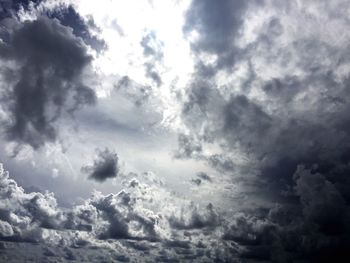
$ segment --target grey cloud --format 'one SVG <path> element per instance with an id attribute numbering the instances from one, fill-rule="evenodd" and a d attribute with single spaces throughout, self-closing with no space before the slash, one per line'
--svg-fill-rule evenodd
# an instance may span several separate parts
<path id="1" fill-rule="evenodd" d="M 150 86 L 146 86 L 138 84 L 127 76 L 122 76 L 124 77 L 120 78 L 115 86 L 115 90 L 118 92 L 122 92 L 122 94 L 125 94 L 130 100 L 134 101 L 135 105 L 138 106 L 142 106 L 148 102 L 151 97 L 152 93 L 152 90 Z"/>
<path id="2" fill-rule="evenodd" d="M 231 147 L 235 147 L 237 145 L 249 153 L 252 151 L 258 151 L 260 143 L 262 145 L 261 138 L 265 137 L 271 130 L 273 122 L 269 115 L 264 112 L 261 107 L 248 99 L 243 95 L 231 97 L 228 103 L 224 107 L 224 123 L 222 131 L 224 136 L 231 145 Z"/>
<path id="3" fill-rule="evenodd" d="M 85 208 L 91 208 L 95 217 L 96 218 L 90 220 L 93 222 L 93 227 L 97 237 L 102 240 L 109 239 L 125 239 L 148 240 L 154 241 L 159 239 L 158 235 L 155 230 L 156 221 L 156 217 L 153 213 L 145 214 L 135 208 L 136 204 L 136 198 L 129 193 L 130 192 L 122 191 L 117 194 L 111 194 L 107 196 L 96 195 L 86 203 Z M 98 227 L 100 223 L 103 227 Z"/>
<path id="4" fill-rule="evenodd" d="M 229 246 L 214 234 L 222 225 L 222 219 L 212 204 L 202 207 L 195 204 L 184 205 L 180 199 L 173 200 L 174 196 L 164 195 L 163 190 L 154 185 L 146 185 L 133 178 L 125 189 L 116 194 L 103 195 L 96 191 L 91 198 L 85 200 L 83 204 L 64 209 L 57 207 L 54 195 L 50 193 L 25 193 L 22 188 L 17 185 L 15 181 L 9 178 L 7 173 L 1 170 L 0 175 L 0 196 L 2 200 L 0 214 L 0 238 L 4 245 L 0 259 L 6 255 L 20 262 L 25 257 L 30 262 L 39 259 L 44 261 L 53 260 L 70 260 L 96 262 L 117 260 L 123 262 L 127 262 L 142 258 L 146 254 L 148 259 L 166 262 L 197 262 L 223 260 L 227 262 L 232 255 L 228 252 Z M 158 208 L 158 213 L 147 208 L 149 207 Z M 23 242 L 36 242 L 35 247 Z M 113 251 L 106 248 L 113 246 Z M 169 210 L 169 205 L 175 208 Z M 21 253 L 28 248 L 27 253 Z M 16 251 L 16 255 L 11 254 Z"/>
<path id="5" fill-rule="evenodd" d="M 244 152 L 260 162 L 259 167 L 263 175 L 278 180 L 280 173 L 289 173 L 285 178 L 290 182 L 297 165 L 301 163 L 309 164 L 326 162 L 338 162 L 340 157 L 348 152 L 344 143 L 348 134 L 343 132 L 347 122 L 344 112 L 347 108 L 344 103 L 349 95 L 345 89 L 348 80 L 337 82 L 333 74 L 320 72 L 316 74 L 312 71 L 307 77 L 300 78 L 293 76 L 287 76 L 282 79 L 274 79 L 261 85 L 267 96 L 266 100 L 252 99 L 245 95 L 237 94 L 226 96 L 220 93 L 216 84 L 208 81 L 204 83 L 195 79 L 188 92 L 188 99 L 184 104 L 183 118 L 186 124 L 194 132 L 188 136 L 198 138 L 198 148 L 202 147 L 201 140 L 209 143 L 225 139 L 223 149 L 231 151 L 239 150 Z M 300 93 L 306 92 L 307 97 L 305 103 L 313 98 L 309 89 L 311 85 L 318 85 L 327 91 L 317 103 L 310 104 L 311 108 L 304 115 L 297 111 L 303 102 L 296 99 Z M 184 148 L 180 143 L 179 149 Z M 265 103 L 272 103 L 270 107 Z M 310 72 L 306 68 L 304 72 Z M 338 87 L 333 89 L 329 87 Z"/>
<path id="6" fill-rule="evenodd" d="M 200 172 L 196 174 L 197 176 L 198 177 L 203 180 L 210 182 L 212 182 L 212 178 L 206 173 L 204 172 Z"/>
<path id="7" fill-rule="evenodd" d="M 0 220 L 0 238 L 8 237 L 13 235 L 14 233 L 12 227 L 8 222 Z"/>
<path id="8" fill-rule="evenodd" d="M 31 6 L 32 5 L 35 7 L 39 5 L 42 1 L 43 0 L 2 0 L 0 3 L 0 20 L 7 18 L 15 17 L 17 12 L 22 8 L 27 11 Z"/>
<path id="9" fill-rule="evenodd" d="M 318 230 L 327 235 L 343 235 L 347 228 L 346 224 L 350 214 L 345 200 L 340 192 L 333 183 L 325 178 L 325 176 L 319 173 L 312 173 L 311 171 L 299 166 L 293 177 L 296 182 L 295 188 L 296 194 L 300 197 L 300 201 L 303 208 L 303 214 L 305 217 L 305 222 L 311 222 L 319 226 Z"/>
<path id="10" fill-rule="evenodd" d="M 180 215 L 175 215 L 175 214 L 168 219 L 172 227 L 176 229 L 197 229 L 209 227 L 214 227 L 220 224 L 220 218 L 215 209 L 211 203 L 207 205 L 205 209 L 200 210 L 192 203 L 186 210 L 186 208 L 181 211 Z"/>
<path id="11" fill-rule="evenodd" d="M 93 206 L 95 206 L 98 210 L 103 212 L 103 215 L 109 223 L 108 228 L 99 235 L 99 238 L 104 239 L 112 238 L 115 239 L 125 238 L 129 237 L 128 229 L 128 225 L 124 217 L 124 216 L 112 202 L 114 200 L 113 195 L 92 202 Z"/>
<path id="12" fill-rule="evenodd" d="M 197 30 L 199 34 L 199 39 L 194 48 L 203 51 L 217 54 L 219 55 L 231 49 L 233 40 L 238 32 L 242 22 L 242 18 L 247 2 L 245 1 L 236 1 L 228 0 L 220 1 L 219 3 L 208 0 L 203 1 L 197 0 L 193 0 L 186 16 L 186 23 L 184 27 L 184 32 L 187 33 L 193 30 Z"/>
<path id="13" fill-rule="evenodd" d="M 162 82 L 161 78 L 159 74 L 156 70 L 153 64 L 154 63 L 145 63 L 145 69 L 147 78 L 148 77 L 154 81 L 158 87 L 161 86 Z"/>
<path id="14" fill-rule="evenodd" d="M 290 203 L 291 204 L 281 203 L 276 205 L 261 212 L 257 210 L 243 213 L 236 213 L 228 223 L 223 236 L 224 240 L 231 240 L 243 246 L 244 249 L 239 252 L 241 258 L 248 258 L 254 260 L 269 260 L 273 262 L 292 262 L 296 260 L 308 262 L 328 262 L 332 260 L 340 260 L 346 253 L 346 247 L 350 244 L 347 236 L 349 232 L 348 224 L 349 220 L 349 210 L 343 195 L 337 188 L 335 184 L 326 179 L 326 175 L 307 169 L 303 166 L 299 166 L 293 177 L 293 187 L 292 194 L 301 199 L 300 202 Z"/>
<path id="15" fill-rule="evenodd" d="M 207 160 L 210 166 L 221 172 L 226 172 L 230 173 L 230 172 L 234 171 L 235 167 L 233 161 L 229 158 L 222 154 L 213 154 L 207 158 Z"/>
<path id="16" fill-rule="evenodd" d="M 56 200 L 52 193 L 32 193 L 28 194 L 24 192 L 23 188 L 19 187 L 15 181 L 9 178 L 8 174 L 3 169 L 1 164 L 0 169 L 0 179 L 1 183 L 0 192 L 2 203 L 0 207 L 0 218 L 1 222 L 7 222 L 2 224 L 2 239 L 12 241 L 18 241 L 37 242 L 42 241 L 42 228 L 58 229 L 63 219 L 63 213 L 58 209 Z"/>
<path id="17" fill-rule="evenodd" d="M 119 175 L 120 171 L 119 157 L 116 153 L 106 148 L 106 149 L 102 151 L 98 149 L 97 148 L 98 156 L 96 160 L 95 159 L 93 165 L 88 165 L 81 167 L 81 171 L 88 174 L 90 179 L 96 180 L 98 182 L 103 182 L 108 179 L 117 177 Z"/>
<path id="18" fill-rule="evenodd" d="M 212 178 L 206 173 L 204 172 L 199 172 L 195 175 L 199 178 L 195 178 L 191 180 L 191 182 L 199 186 L 200 185 L 201 185 L 203 181 L 211 183 L 212 182 Z"/>
<path id="19" fill-rule="evenodd" d="M 136 210 L 136 196 L 127 191 L 122 191 L 117 194 L 111 194 L 106 196 L 96 193 L 92 198 L 85 200 L 84 204 L 76 206 L 72 208 L 64 210 L 58 207 L 56 199 L 52 193 L 26 193 L 0 166 L 0 195 L 2 202 L 0 208 L 0 233 L 1 239 L 5 240 L 39 242 L 46 242 L 42 234 L 43 229 L 58 230 L 74 230 L 91 232 L 94 238 L 105 239 L 123 239 L 127 238 L 136 239 L 155 240 L 159 237 L 155 230 L 156 220 L 157 216 L 150 212 L 146 213 L 138 208 Z M 82 239 L 68 239 L 72 246 L 85 246 L 90 241 Z M 136 185 L 131 188 L 138 188 L 142 186 Z"/>
<path id="20" fill-rule="evenodd" d="M 254 14 L 255 8 L 244 3 L 238 14 L 233 12 L 228 24 L 232 25 L 216 30 L 217 25 L 225 24 L 225 11 L 221 11 L 222 17 L 215 17 L 216 12 L 205 11 L 210 4 L 213 10 L 222 6 L 204 1 L 193 1 L 187 14 L 187 23 L 184 29 L 187 34 L 193 29 L 199 31 L 198 41 L 192 44 L 193 51 L 198 55 L 215 54 L 218 59 L 213 65 L 205 65 L 205 61 L 197 61 L 195 72 L 187 90 L 187 99 L 183 105 L 182 117 L 189 132 L 185 138 L 196 138 L 191 141 L 179 138 L 179 150 L 184 158 L 192 158 L 210 163 L 210 156 L 203 156 L 209 143 L 220 147 L 215 159 L 228 160 L 227 165 L 211 165 L 220 171 L 236 171 L 242 178 L 244 199 L 258 200 L 257 209 L 234 215 L 226 224 L 228 228 L 223 237 L 245 247 L 240 253 L 242 260 L 263 260 L 271 262 L 325 262 L 336 261 L 347 254 L 346 249 L 349 245 L 348 233 L 350 190 L 348 177 L 349 169 L 349 123 L 348 118 L 349 82 L 347 70 L 339 74 L 341 68 L 348 67 L 347 36 L 337 42 L 338 36 L 329 39 L 323 35 L 325 24 L 333 22 L 334 12 L 340 16 L 330 30 L 341 30 L 349 25 L 341 15 L 340 6 L 347 5 L 344 1 L 326 2 L 312 2 L 318 15 L 309 13 L 299 24 L 298 19 L 303 16 L 295 3 L 282 4 L 264 2 L 264 7 L 275 13 L 260 24 L 256 31 L 257 37 L 240 49 L 234 46 L 235 37 L 240 37 L 245 11 L 249 15 Z M 244 80 L 223 80 L 216 74 L 223 69 L 219 67 L 220 62 L 226 65 L 239 67 L 249 61 Z M 230 157 L 236 155 L 247 157 L 245 164 L 235 163 Z M 235 52 L 235 58 L 231 64 L 225 64 L 223 57 Z M 287 30 L 291 20 L 296 27 L 296 34 Z M 325 18 L 323 26 L 315 23 L 317 16 Z M 306 26 L 313 29 L 301 34 Z M 226 3 L 227 10 L 234 1 Z M 278 16 L 283 9 L 286 16 Z M 259 207 L 265 212 L 258 212 Z M 303 7 L 309 7 L 308 2 Z"/>
<path id="21" fill-rule="evenodd" d="M 7 108 L 11 116 L 11 122 L 7 127 L 7 135 L 9 140 L 28 144 L 37 149 L 48 141 L 55 141 L 57 137 L 57 128 L 56 122 L 63 112 L 72 112 L 81 106 L 95 103 L 95 94 L 93 90 L 82 83 L 81 74 L 92 58 L 87 54 L 86 49 L 79 39 L 72 34 L 71 30 L 63 26 L 56 20 L 50 20 L 43 17 L 33 21 L 27 21 L 13 29 L 10 40 L 0 45 L 0 56 L 3 61 L 12 61 L 16 63 L 18 69 L 10 69 L 4 74 L 16 76 L 7 90 Z"/>
<path id="22" fill-rule="evenodd" d="M 152 80 L 158 87 L 162 85 L 162 80 L 159 73 L 158 74 L 156 65 L 162 62 L 163 57 L 163 53 L 162 49 L 163 47 L 163 43 L 157 39 L 156 33 L 152 31 L 146 34 L 142 39 L 140 43 L 140 44 L 143 48 L 143 53 L 146 58 L 148 58 L 147 62 L 145 64 L 144 63 L 146 76 Z"/>
<path id="23" fill-rule="evenodd" d="M 161 60 L 163 57 L 163 53 L 161 49 L 163 44 L 157 39 L 156 34 L 154 31 L 150 32 L 143 37 L 140 43 L 144 50 L 144 55 L 148 57 L 148 56 L 152 57 L 156 60 Z"/>
<path id="24" fill-rule="evenodd" d="M 75 9 L 72 5 L 61 4 L 56 8 L 47 12 L 48 17 L 52 19 L 57 18 L 62 25 L 69 27 L 73 29 L 73 34 L 77 36 L 82 38 L 86 44 L 90 46 L 96 50 L 100 52 L 106 49 L 107 45 L 104 40 L 99 38 L 90 31 L 98 31 L 98 29 L 94 22 L 92 17 L 89 17 L 86 22 Z"/>
<path id="25" fill-rule="evenodd" d="M 201 179 L 197 178 L 193 179 L 191 179 L 191 181 L 192 183 L 197 185 L 197 186 L 201 185 L 202 181 Z"/>
<path id="26" fill-rule="evenodd" d="M 193 137 L 187 136 L 183 134 L 180 134 L 178 137 L 178 144 L 179 148 L 177 152 L 175 153 L 175 157 L 180 158 L 187 158 L 192 157 L 194 158 L 200 154 L 202 150 L 202 147 L 199 141 L 198 143 Z"/>
<path id="27" fill-rule="evenodd" d="M 183 29 L 185 36 L 189 36 L 194 31 L 198 33 L 198 38 L 193 42 L 191 44 L 192 51 L 196 54 L 213 54 L 217 55 L 217 59 L 212 66 L 205 65 L 201 59 L 197 58 L 197 69 L 196 74 L 203 76 L 215 75 L 219 70 L 224 69 L 230 70 L 234 63 L 245 51 L 237 47 L 235 41 L 239 38 L 244 16 L 248 5 L 256 2 L 248 3 L 247 1 L 235 0 L 226 0 L 218 2 L 214 2 L 209 0 L 202 1 L 198 0 L 194 0 L 187 11 L 185 23 Z M 208 70 L 212 73 L 208 75 Z M 207 72 L 206 75 L 202 73 Z"/>

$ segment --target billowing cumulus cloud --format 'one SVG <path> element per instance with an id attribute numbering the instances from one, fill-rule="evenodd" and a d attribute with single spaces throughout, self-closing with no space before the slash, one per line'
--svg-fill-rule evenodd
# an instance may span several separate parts
<path id="1" fill-rule="evenodd" d="M 125 183 L 125 188 L 116 194 L 103 195 L 99 192 L 94 192 L 92 196 L 79 205 L 64 209 L 58 206 L 56 199 L 52 193 L 25 192 L 1 167 L 0 174 L 0 193 L 3 201 L 0 216 L 0 238 L 5 246 L 9 246 L 8 241 L 14 242 L 12 246 L 16 246 L 17 242 L 32 242 L 43 248 L 43 253 L 34 249 L 34 253 L 41 258 L 57 258 L 71 260 L 83 259 L 81 252 L 90 256 L 92 261 L 97 261 L 100 253 L 92 252 L 97 249 L 101 253 L 109 248 L 112 242 L 116 248 L 109 251 L 111 257 L 122 261 L 128 259 L 137 260 L 143 252 L 147 251 L 149 259 L 168 259 L 172 261 L 210 260 L 228 257 L 225 253 L 216 250 L 214 242 L 222 242 L 216 232 L 220 229 L 222 220 L 216 208 L 210 203 L 204 207 L 180 198 L 167 191 L 158 184 L 149 185 L 141 182 L 134 178 Z M 12 250 L 5 250 L 7 255 L 11 255 Z M 50 246 L 57 246 L 54 251 Z M 226 242 L 220 245 L 227 247 Z M 204 237 L 200 232 L 205 231 Z M 24 249 L 29 249 L 28 244 Z"/>

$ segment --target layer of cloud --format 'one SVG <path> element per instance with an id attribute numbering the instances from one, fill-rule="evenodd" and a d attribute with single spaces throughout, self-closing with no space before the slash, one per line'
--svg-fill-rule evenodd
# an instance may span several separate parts
<path id="1" fill-rule="evenodd" d="M 39 257 L 48 257 L 70 260 L 82 258 L 82 253 L 90 254 L 89 251 L 97 248 L 103 250 L 113 247 L 112 258 L 123 260 L 128 258 L 133 260 L 140 259 L 141 253 L 147 253 L 149 259 L 156 259 L 187 262 L 210 260 L 217 258 L 230 258 L 228 253 L 218 251 L 213 242 L 221 242 L 219 229 L 223 229 L 222 219 L 215 207 L 211 203 L 204 207 L 191 203 L 172 194 L 163 187 L 161 181 L 157 180 L 152 174 L 137 175 L 131 174 L 125 182 L 125 188 L 116 194 L 103 195 L 99 192 L 93 193 L 92 197 L 87 199 L 81 204 L 68 209 L 64 209 L 58 206 L 55 198 L 52 193 L 25 192 L 0 166 L 0 191 L 2 202 L 0 210 L 0 239 L 4 242 L 12 241 L 14 247 L 19 242 L 37 243 L 45 252 Z M 149 178 L 151 184 L 142 183 L 132 176 Z M 8 255 L 12 253 L 10 248 L 5 248 L 4 252 Z M 50 246 L 58 246 L 57 250 L 53 251 Z M 228 246 L 224 241 L 221 246 Z M 90 260 L 97 261 L 95 256 Z M 24 243 L 24 247 L 31 246 Z"/>
<path id="2" fill-rule="evenodd" d="M 350 182 L 348 178 L 349 168 L 349 143 L 348 90 L 349 61 L 348 50 L 350 35 L 343 29 L 348 27 L 348 1 L 291 1 L 287 3 L 276 1 L 194 1 L 189 4 L 182 29 L 191 49 L 194 66 L 190 82 L 179 81 L 164 65 L 177 65 L 188 69 L 179 55 L 180 63 L 166 64 L 169 57 L 169 39 L 160 26 L 155 31 L 137 23 L 137 36 L 121 27 L 131 23 L 119 13 L 118 21 L 107 16 L 97 19 L 105 27 L 102 32 L 117 31 L 108 36 L 116 39 L 114 53 L 109 53 L 112 63 L 105 62 L 110 71 L 122 72 L 123 77 L 101 75 L 94 83 L 101 82 L 101 94 L 107 95 L 116 86 L 111 97 L 101 101 L 100 108 L 86 112 L 81 117 L 90 127 L 98 125 L 103 134 L 119 129 L 131 134 L 131 126 L 137 126 L 136 139 L 141 129 L 149 130 L 151 118 L 146 109 L 156 95 L 161 103 L 156 105 L 164 115 L 162 124 L 168 121 L 178 134 L 178 149 L 174 155 L 182 161 L 189 159 L 205 164 L 210 172 L 194 169 L 188 177 L 178 177 L 201 187 L 169 190 L 164 182 L 152 174 L 121 174 L 118 156 L 110 150 L 101 151 L 92 166 L 84 167 L 90 178 L 101 182 L 111 178 L 124 179 L 124 189 L 116 193 L 105 195 L 97 192 L 79 205 L 67 210 L 58 207 L 56 200 L 51 193 L 27 193 L 19 188 L 14 181 L 4 176 L 2 182 L 4 205 L 0 214 L 0 238 L 5 241 L 29 241 L 44 244 L 63 244 L 57 252 L 57 257 L 80 260 L 78 248 L 87 253 L 94 246 L 109 247 L 119 252 L 104 260 L 132 261 L 136 258 L 167 262 L 297 262 L 325 262 L 338 261 L 347 254 L 349 227 Z M 14 51 L 1 54 L 5 68 L 2 75 L 9 88 L 4 89 L 10 117 L 8 129 L 14 137 L 9 139 L 38 148 L 48 141 L 55 141 L 60 113 L 93 101 L 87 88 L 82 89 L 88 94 L 75 101 L 83 72 L 92 59 L 82 41 L 88 43 L 99 29 L 90 24 L 88 35 L 82 32 L 88 28 L 79 24 L 90 20 L 78 14 L 77 9 L 83 9 L 78 3 L 75 10 L 68 6 L 53 14 L 58 20 L 41 18 L 19 23 L 15 18 L 3 21 L 1 49 Z M 24 34 L 25 29 L 38 26 L 59 31 L 58 38 L 65 38 L 85 60 L 75 66 L 76 72 L 72 77 L 63 76 L 63 81 L 51 78 L 64 72 L 60 58 L 48 56 L 51 62 L 42 62 L 41 50 L 22 45 L 13 37 L 25 35 L 22 42 L 31 43 L 33 35 Z M 59 98 L 73 105 L 62 105 L 49 95 L 45 81 L 51 80 L 57 90 L 67 92 Z M 211 204 L 210 193 L 219 199 L 226 194 L 227 198 L 221 200 L 222 210 Z M 49 70 L 38 72 L 23 59 L 40 61 L 35 65 Z M 40 95 L 33 106 L 24 90 Z M 176 192 L 180 190 L 187 194 L 188 201 L 176 196 Z M 201 204 L 189 201 L 197 194 L 202 197 Z M 169 174 L 181 174 L 181 168 L 173 173 L 167 168 Z M 111 135 L 107 141 L 120 142 Z M 152 147 L 147 144 L 146 150 L 149 156 Z M 134 111 L 124 114 L 130 105 Z M 23 132 L 12 132 L 19 129 L 24 124 Z M 132 14 L 138 13 L 137 8 L 131 8 Z M 123 116 L 117 122 L 113 115 Z M 173 54 L 180 50 L 180 46 L 173 49 Z M 117 103 L 112 96 L 121 96 Z M 104 136 L 93 136 L 92 141 Z M 148 9 L 140 4 L 142 12 Z M 124 125 L 123 118 L 131 125 Z M 55 255 L 47 250 L 46 255 Z"/>

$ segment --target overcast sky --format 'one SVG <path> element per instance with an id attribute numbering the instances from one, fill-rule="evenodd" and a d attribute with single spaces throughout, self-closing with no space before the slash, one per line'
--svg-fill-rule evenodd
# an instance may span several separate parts
<path id="1" fill-rule="evenodd" d="M 277 1 L 273 0 L 141 0 L 135 1 L 101 0 L 0 0 L 0 165 L 0 261 L 18 262 L 205 262 L 340 262 L 340 257 L 349 256 L 350 238 L 350 52 L 350 2 L 346 0 Z"/>

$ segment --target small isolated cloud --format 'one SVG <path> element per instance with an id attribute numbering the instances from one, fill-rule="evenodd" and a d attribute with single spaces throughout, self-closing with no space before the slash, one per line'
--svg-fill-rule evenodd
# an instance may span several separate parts
<path id="1" fill-rule="evenodd" d="M 120 173 L 120 168 L 119 159 L 118 155 L 114 152 L 106 148 L 106 149 L 102 151 L 97 149 L 98 153 L 97 159 L 95 159 L 93 165 L 89 165 L 81 167 L 81 171 L 88 174 L 90 179 L 94 180 L 98 182 L 103 182 L 110 178 L 114 178 L 118 176 Z"/>

